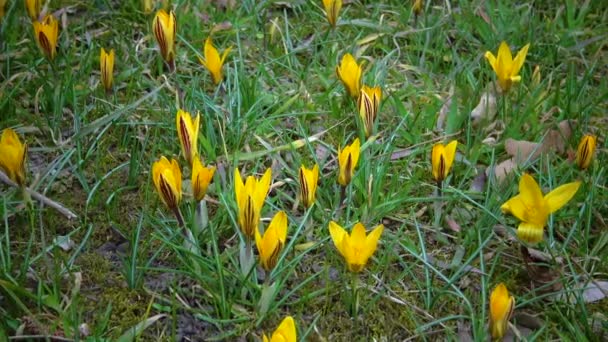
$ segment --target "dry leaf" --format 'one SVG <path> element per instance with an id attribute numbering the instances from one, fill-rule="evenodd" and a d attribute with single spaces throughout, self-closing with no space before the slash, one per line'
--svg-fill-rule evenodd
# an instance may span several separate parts
<path id="1" fill-rule="evenodd" d="M 541 143 L 532 142 L 521 140 L 507 139 L 505 142 L 505 149 L 508 154 L 513 157 L 515 162 L 520 165 L 526 162 L 532 162 L 538 158 L 541 154 L 553 151 L 563 154 L 566 150 L 567 142 L 572 134 L 573 121 L 565 120 L 558 124 L 558 128 L 549 130 L 545 135 Z"/>
<path id="2" fill-rule="evenodd" d="M 483 192 L 485 188 L 487 177 L 485 170 L 481 170 L 473 180 L 471 185 L 470 187 L 470 191 L 475 192 Z"/>
<path id="3" fill-rule="evenodd" d="M 450 90 L 450 94 L 444 102 L 439 112 L 437 121 L 436 125 L 436 129 L 439 130 L 443 130 L 452 102 L 452 97 L 454 89 L 453 88 Z"/>
<path id="4" fill-rule="evenodd" d="M 505 180 L 510 173 L 518 167 L 517 163 L 515 163 L 513 159 L 509 159 L 500 163 L 492 168 L 486 168 L 486 176 L 489 176 L 489 172 L 493 170 L 496 180 L 500 183 Z"/>
<path id="5" fill-rule="evenodd" d="M 446 215 L 445 220 L 446 223 L 448 227 L 449 228 L 453 231 L 456 232 L 460 232 L 461 230 L 461 226 L 452 218 L 448 215 Z"/>
<path id="6" fill-rule="evenodd" d="M 473 120 L 473 124 L 476 125 L 483 121 L 489 122 L 493 120 L 497 112 L 496 97 L 492 91 L 483 93 L 478 104 L 471 113 L 471 119 Z"/>

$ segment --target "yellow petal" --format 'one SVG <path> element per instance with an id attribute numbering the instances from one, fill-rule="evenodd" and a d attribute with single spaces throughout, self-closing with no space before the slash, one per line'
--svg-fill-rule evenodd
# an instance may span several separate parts
<path id="1" fill-rule="evenodd" d="M 196 201 L 201 201 L 205 196 L 208 187 L 213 177 L 215 171 L 215 167 L 203 167 L 203 166 L 199 158 L 195 158 L 193 162 L 192 170 L 191 181 L 193 192 L 193 196 Z"/>
<path id="2" fill-rule="evenodd" d="M 497 72 L 497 62 L 496 58 L 491 51 L 487 51 L 484 56 L 487 59 L 491 66 L 494 71 Z"/>
<path id="3" fill-rule="evenodd" d="M 445 149 L 442 143 L 437 143 L 433 145 L 431 157 L 433 178 L 439 182 L 443 180 L 444 168 L 445 168 L 444 149 Z"/>
<path id="4" fill-rule="evenodd" d="M 287 316 L 281 323 L 275 331 L 272 336 L 270 342 L 297 342 L 297 335 L 295 323 L 291 316 Z"/>
<path id="5" fill-rule="evenodd" d="M 530 44 L 527 44 L 518 52 L 513 62 L 510 73 L 511 73 L 511 76 L 517 76 L 522 67 L 525 61 L 526 57 Z"/>
<path id="6" fill-rule="evenodd" d="M 543 201 L 543 195 L 541 190 L 538 184 L 533 177 L 526 173 L 524 173 L 520 179 L 519 186 L 519 190 L 521 198 L 525 205 L 529 207 L 536 207 L 540 206 Z"/>
<path id="7" fill-rule="evenodd" d="M 579 188 L 582 182 L 578 181 L 562 185 L 545 195 L 544 199 L 548 207 L 550 214 L 556 211 L 562 207 L 575 195 Z"/>
<path id="8" fill-rule="evenodd" d="M 531 244 L 535 244 L 539 242 L 543 239 L 544 226 L 538 225 L 533 223 L 525 222 L 521 222 L 518 227 L 517 231 L 517 235 L 519 239 L 526 242 Z"/>
<path id="9" fill-rule="evenodd" d="M 25 186 L 26 174 L 25 165 L 27 154 L 27 145 L 21 143 L 19 137 L 15 131 L 9 128 L 3 130 L 2 135 L 0 138 L 0 166 L 5 172 L 9 178 L 21 186 Z"/>
<path id="10" fill-rule="evenodd" d="M 527 217 L 527 208 L 522 200 L 521 195 L 516 195 L 510 199 L 501 206 L 501 210 L 505 213 L 510 214 L 514 216 L 520 220 L 525 220 L 525 217 Z"/>
<path id="11" fill-rule="evenodd" d="M 272 175 L 272 171 L 269 167 L 265 172 L 261 179 L 257 182 L 254 195 L 255 199 L 257 205 L 262 206 L 269 192 Z"/>
<path id="12" fill-rule="evenodd" d="M 444 152 L 445 158 L 445 168 L 443 177 L 446 178 L 450 171 L 455 157 L 457 145 L 457 142 L 455 139 L 446 145 Z"/>
<path id="13" fill-rule="evenodd" d="M 493 339 L 499 339 L 503 337 L 507 329 L 507 324 L 514 308 L 514 298 L 510 296 L 505 285 L 501 283 L 492 291 L 490 298 L 490 328 Z"/>
<path id="14" fill-rule="evenodd" d="M 335 222 L 334 221 L 330 221 L 329 225 L 330 235 L 334 244 L 342 256 L 346 256 L 342 248 L 343 242 L 344 239 L 347 234 L 344 228 L 339 225 Z"/>
<path id="15" fill-rule="evenodd" d="M 373 255 L 375 253 L 379 239 L 383 232 L 384 228 L 385 227 L 381 224 L 374 228 L 366 238 L 365 246 L 365 250 L 366 258 L 367 259 Z"/>

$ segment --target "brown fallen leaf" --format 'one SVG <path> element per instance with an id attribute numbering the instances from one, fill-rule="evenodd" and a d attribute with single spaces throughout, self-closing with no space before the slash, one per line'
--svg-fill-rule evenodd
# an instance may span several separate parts
<path id="1" fill-rule="evenodd" d="M 495 177 L 498 183 L 502 183 L 507 177 L 510 173 L 518 167 L 518 165 L 512 158 L 504 161 L 493 167 L 494 168 L 490 167 L 486 169 L 486 176 L 489 177 L 489 173 L 493 171 Z"/>
<path id="2" fill-rule="evenodd" d="M 515 162 L 520 165 L 526 162 L 534 162 L 542 153 L 555 152 L 562 154 L 566 151 L 567 142 L 572 134 L 572 127 L 575 123 L 569 120 L 564 120 L 558 124 L 557 129 L 549 129 L 541 141 L 537 143 L 523 140 L 507 139 L 505 142 L 505 149 L 508 154 L 513 157 Z"/>
<path id="3" fill-rule="evenodd" d="M 477 125 L 483 122 L 491 122 L 494 118 L 497 112 L 497 106 L 496 97 L 493 91 L 490 90 L 482 94 L 478 104 L 471 112 L 471 117 L 473 125 Z"/>

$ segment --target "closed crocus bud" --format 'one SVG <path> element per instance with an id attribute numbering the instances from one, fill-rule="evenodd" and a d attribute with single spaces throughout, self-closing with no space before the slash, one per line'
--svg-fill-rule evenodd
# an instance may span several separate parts
<path id="1" fill-rule="evenodd" d="M 587 169 L 590 165 L 592 161 L 596 146 L 596 136 L 587 134 L 581 140 L 578 146 L 576 154 L 576 163 L 580 169 Z"/>
<path id="2" fill-rule="evenodd" d="M 3 16 L 4 18 L 5 13 L 5 9 L 6 1 L 8 0 L 0 0 L 0 21 L 1 23 Z"/>
<path id="3" fill-rule="evenodd" d="M 166 12 L 163 8 L 156 13 L 153 23 L 153 31 L 159 46 L 163 58 L 167 63 L 171 71 L 175 71 L 175 53 L 176 31 L 177 24 L 175 15 L 173 11 Z"/>
<path id="4" fill-rule="evenodd" d="M 227 48 L 223 53 L 221 58 L 219 52 L 213 45 L 211 38 L 210 37 L 205 41 L 204 50 L 204 59 L 199 57 L 200 63 L 210 72 L 213 81 L 215 85 L 220 84 L 223 79 L 223 74 L 222 70 L 227 56 L 231 49 L 232 48 Z"/>
<path id="5" fill-rule="evenodd" d="M 37 21 L 39 18 L 42 6 L 43 0 L 25 0 L 25 6 L 29 16 L 32 21 Z"/>
<path id="6" fill-rule="evenodd" d="M 360 117 L 363 124 L 366 138 L 368 138 L 373 134 L 374 125 L 377 115 L 381 98 L 382 96 L 382 91 L 380 87 L 369 87 L 364 85 L 361 89 L 360 95 L 358 101 L 358 105 Z"/>
<path id="7" fill-rule="evenodd" d="M 291 316 L 287 316 L 273 333 L 270 339 L 264 334 L 263 337 L 263 342 L 297 342 L 297 335 L 295 323 Z"/>
<path id="8" fill-rule="evenodd" d="M 508 322 L 512 314 L 515 303 L 514 297 L 510 296 L 506 287 L 502 282 L 492 291 L 490 298 L 490 331 L 493 340 L 501 340 L 507 331 Z"/>
<path id="9" fill-rule="evenodd" d="M 316 163 L 312 169 L 307 169 L 303 164 L 299 170 L 299 174 L 300 192 L 303 204 L 305 208 L 309 208 L 313 205 L 315 201 L 315 197 L 318 184 L 319 174 L 319 167 Z"/>
<path id="10" fill-rule="evenodd" d="M 209 185 L 213 178 L 214 173 L 216 169 L 215 167 L 204 167 L 198 157 L 193 160 L 191 181 L 193 193 L 193 196 L 197 202 L 200 202 L 205 196 Z"/>
<path id="11" fill-rule="evenodd" d="M 182 195 L 182 184 L 181 171 L 177 162 L 175 159 L 169 160 L 163 156 L 162 156 L 160 160 L 154 162 L 152 169 L 153 181 L 156 189 L 159 194 L 162 201 L 173 211 L 177 211 Z"/>
<path id="12" fill-rule="evenodd" d="M 323 0 L 323 4 L 325 9 L 327 19 L 329 23 L 332 27 L 335 27 L 338 19 L 339 17 L 339 13 L 341 9 L 343 4 L 342 0 Z"/>
<path id="13" fill-rule="evenodd" d="M 283 211 L 279 211 L 274 217 L 270 223 L 263 236 L 256 229 L 255 236 L 256 246 L 259 252 L 260 264 L 268 273 L 276 266 L 278 259 L 285 244 L 287 233 L 287 227 L 288 219 L 286 213 Z"/>
<path id="14" fill-rule="evenodd" d="M 234 178 L 235 184 L 235 195 L 239 212 L 239 225 L 243 234 L 247 240 L 253 239 L 258 228 L 262 208 L 270 188 L 272 173 L 270 167 L 259 180 L 252 176 L 248 176 L 244 183 L 238 169 L 235 169 L 235 174 Z"/>
<path id="15" fill-rule="evenodd" d="M 357 99 L 359 96 L 361 84 L 362 69 L 355 59 L 351 54 L 347 53 L 348 54 L 344 55 L 339 65 L 336 69 L 336 73 L 344 85 L 347 90 L 349 94 L 352 98 Z"/>
<path id="16" fill-rule="evenodd" d="M 53 15 L 48 15 L 40 22 L 35 20 L 33 24 L 34 29 L 35 37 L 37 43 L 39 47 L 47 57 L 47 58 L 51 60 L 55 59 L 58 40 L 58 32 L 59 34 L 58 22 Z"/>
<path id="17" fill-rule="evenodd" d="M 360 142 L 357 137 L 354 142 L 350 145 L 345 146 L 343 149 L 339 149 L 338 153 L 339 171 L 338 183 L 343 186 L 347 186 L 351 181 L 354 174 L 354 171 L 357 165 L 360 153 Z"/>
<path id="18" fill-rule="evenodd" d="M 541 78 L 540 66 L 538 65 L 536 65 L 533 71 L 531 83 L 532 87 L 536 87 L 540 84 Z"/>
<path id="19" fill-rule="evenodd" d="M 346 230 L 335 222 L 331 221 L 329 225 L 330 234 L 335 246 L 344 258 L 348 268 L 352 273 L 357 273 L 363 270 L 369 259 L 376 250 L 378 241 L 384 229 L 384 225 L 378 225 L 367 235 L 364 227 L 360 222 L 354 226 L 350 235 L 346 231 Z"/>
<path id="20" fill-rule="evenodd" d="M 439 183 L 443 181 L 448 175 L 454 160 L 456 151 L 457 143 L 456 139 L 444 146 L 442 143 L 438 143 L 433 146 L 431 159 L 432 163 L 432 173 L 435 180 Z"/>
<path id="21" fill-rule="evenodd" d="M 113 80 L 113 75 L 115 54 L 113 49 L 111 49 L 108 54 L 105 49 L 101 47 L 100 56 L 100 61 L 101 81 L 107 94 L 110 93 L 112 88 Z"/>
<path id="22" fill-rule="evenodd" d="M 423 1 L 421 0 L 414 0 L 414 2 L 412 6 L 412 10 L 415 15 L 415 16 L 419 16 L 422 12 L 423 8 Z"/>
<path id="23" fill-rule="evenodd" d="M 151 14 L 154 9 L 154 1 L 152 0 L 142 0 L 142 8 L 144 13 L 147 14 Z"/>
<path id="24" fill-rule="evenodd" d="M 8 177 L 19 185 L 24 187 L 26 179 L 26 170 L 25 165 L 27 154 L 27 144 L 22 144 L 16 132 L 9 128 L 3 130 L 0 140 L 0 168 L 6 173 Z"/>
<path id="25" fill-rule="evenodd" d="M 182 148 L 183 155 L 191 167 L 193 160 L 197 158 L 198 154 L 198 138 L 200 119 L 200 114 L 197 113 L 197 117 L 193 120 L 190 113 L 179 109 L 176 115 L 176 126 L 180 143 Z"/>

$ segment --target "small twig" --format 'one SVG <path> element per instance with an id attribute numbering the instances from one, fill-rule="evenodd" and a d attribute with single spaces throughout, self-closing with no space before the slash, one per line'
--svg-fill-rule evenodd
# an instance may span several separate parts
<path id="1" fill-rule="evenodd" d="M 41 202 L 46 205 L 56 210 L 69 219 L 74 219 L 78 217 L 75 213 L 65 207 L 60 203 L 54 201 L 32 189 L 25 187 L 24 190 L 34 199 Z M 13 187 L 18 188 L 22 188 L 14 182 L 0 169 L 0 180 L 6 184 Z"/>
<path id="2" fill-rule="evenodd" d="M 22 335 L 20 336 L 13 336 L 9 337 L 9 340 L 13 341 L 22 340 L 31 340 L 54 341 L 62 341 L 71 342 L 75 340 L 67 338 L 57 336 L 41 335 Z"/>

